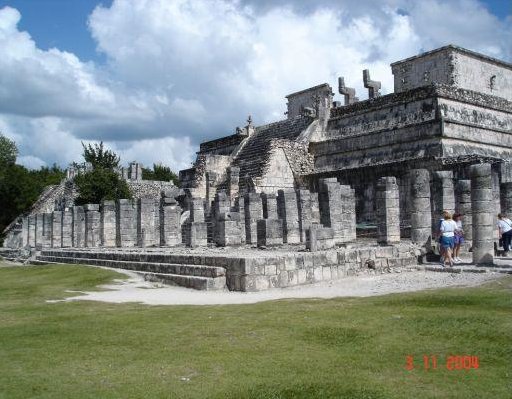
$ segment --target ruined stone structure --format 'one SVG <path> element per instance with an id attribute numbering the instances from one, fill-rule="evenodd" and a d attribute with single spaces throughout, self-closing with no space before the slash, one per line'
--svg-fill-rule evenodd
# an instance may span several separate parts
<path id="1" fill-rule="evenodd" d="M 419 257 L 430 250 L 442 210 L 462 212 L 467 239 L 473 243 L 473 259 L 476 264 L 490 264 L 493 260 L 495 214 L 512 210 L 512 65 L 459 47 L 448 46 L 391 64 L 395 92 L 382 95 L 380 82 L 371 79 L 369 70 L 363 71 L 364 86 L 368 89 L 368 100 L 359 100 L 343 78 L 339 79 L 339 93 L 344 96 L 344 106 L 335 99 L 330 85 L 326 83 L 288 95 L 287 119 L 256 127 L 251 117 L 231 135 L 202 143 L 192 168 L 180 172 L 181 189 L 152 185 L 148 195 L 136 195 L 136 199 L 76 207 L 61 201 L 52 209 L 40 207 L 12 225 L 6 244 L 12 246 L 42 248 L 38 258 L 43 261 L 95 264 L 132 269 L 145 273 L 148 278 L 201 289 L 227 288 L 244 291 L 280 287 L 342 277 L 364 270 L 382 271 L 416 264 Z M 144 186 L 139 166 L 135 163 L 120 172 L 135 188 Z M 64 182 L 56 190 L 61 197 L 73 187 Z M 38 202 L 47 204 L 54 194 L 47 191 Z M 213 247 L 234 249 L 220 255 Z"/>

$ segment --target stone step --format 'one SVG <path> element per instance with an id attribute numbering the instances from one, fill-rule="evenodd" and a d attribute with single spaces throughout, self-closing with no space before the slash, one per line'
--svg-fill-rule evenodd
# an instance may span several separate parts
<path id="1" fill-rule="evenodd" d="M 86 259 L 120 260 L 122 261 L 160 263 L 175 264 L 179 265 L 183 264 L 187 265 L 210 266 L 224 266 L 223 257 L 213 256 L 202 256 L 171 253 L 153 252 L 141 252 L 135 249 L 133 251 L 129 249 L 124 250 L 100 250 L 96 251 L 92 250 L 62 249 L 44 249 L 40 252 L 40 256 L 50 256 Z"/>
<path id="2" fill-rule="evenodd" d="M 484 266 L 486 267 L 478 266 L 463 266 L 443 267 L 440 265 L 427 265 L 419 267 L 421 270 L 437 272 L 454 273 L 486 273 L 491 272 L 508 274 L 512 274 L 512 267 L 504 267 Z"/>
<path id="3" fill-rule="evenodd" d="M 170 274 L 188 276 L 196 276 L 210 278 L 216 278 L 225 276 L 226 272 L 224 268 L 220 267 L 201 265 L 173 264 L 148 262 L 132 261 L 105 259 L 95 259 L 38 255 L 36 259 L 38 261 L 58 263 L 88 264 L 92 265 L 109 267 L 144 272 Z"/>
<path id="4" fill-rule="evenodd" d="M 196 276 L 176 275 L 178 274 L 159 273 L 137 272 L 142 275 L 146 281 L 158 282 L 169 285 L 175 285 L 198 290 L 221 290 L 226 289 L 226 280 L 225 276 L 211 278 Z"/>

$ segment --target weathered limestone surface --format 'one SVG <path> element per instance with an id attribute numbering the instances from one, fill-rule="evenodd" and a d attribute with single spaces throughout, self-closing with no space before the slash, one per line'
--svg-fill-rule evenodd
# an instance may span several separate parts
<path id="1" fill-rule="evenodd" d="M 433 173 L 432 202 L 432 226 L 434 230 L 433 234 L 436 233 L 439 226 L 439 221 L 442 216 L 442 211 L 447 211 L 453 214 L 455 210 L 455 194 L 453 180 L 453 173 L 450 171 L 438 171 Z"/>
<path id="2" fill-rule="evenodd" d="M 100 225 L 100 219 L 99 204 L 88 204 L 84 206 L 85 216 L 85 243 L 86 247 L 94 248 L 99 247 L 101 242 Z"/>
<path id="3" fill-rule="evenodd" d="M 42 247 L 44 238 L 44 232 L 43 234 L 44 228 L 44 215 L 41 213 L 37 214 L 36 215 L 36 221 L 35 246 L 38 247 Z"/>
<path id="4" fill-rule="evenodd" d="M 22 222 L 22 233 L 21 246 L 24 247 L 28 245 L 29 245 L 29 218 L 27 217 L 23 217 Z"/>
<path id="5" fill-rule="evenodd" d="M 326 250 L 331 249 L 335 247 L 334 233 L 333 229 L 328 227 L 324 227 L 318 224 L 312 224 L 305 230 L 306 240 L 306 248 L 313 252 Z"/>
<path id="6" fill-rule="evenodd" d="M 299 223 L 300 239 L 302 243 L 306 243 L 306 230 L 312 225 L 313 221 L 312 198 L 312 194 L 309 190 L 299 189 L 297 192 L 297 199 L 299 219 Z"/>
<path id="7" fill-rule="evenodd" d="M 47 248 L 51 247 L 52 233 L 53 225 L 53 221 L 52 214 L 50 213 L 44 213 L 43 216 L 43 232 L 42 247 Z"/>
<path id="8" fill-rule="evenodd" d="M 471 180 L 458 180 L 456 183 L 456 211 L 462 215 L 462 223 L 464 232 L 464 236 L 465 240 L 471 241 L 473 238 L 473 229 L 472 225 L 473 221 L 472 217 L 471 198 Z"/>
<path id="9" fill-rule="evenodd" d="M 164 193 L 162 197 L 161 203 L 160 232 L 161 246 L 174 246 L 182 243 L 180 219 L 181 215 L 181 209 L 177 203 L 173 196 L 168 196 Z"/>
<path id="10" fill-rule="evenodd" d="M 236 212 L 228 212 L 226 213 L 222 213 L 217 216 L 216 227 L 215 239 L 215 243 L 219 246 L 236 246 L 242 244 L 242 238 L 245 234 L 242 229 L 240 223 L 240 214 Z"/>
<path id="11" fill-rule="evenodd" d="M 69 248 L 73 246 L 73 213 L 70 209 L 62 211 L 62 248 Z"/>
<path id="12" fill-rule="evenodd" d="M 152 198 L 138 198 L 137 219 L 137 243 L 139 247 L 149 247 L 158 246 L 160 242 L 160 219 L 159 202 Z"/>
<path id="13" fill-rule="evenodd" d="M 73 248 L 80 248 L 85 247 L 85 214 L 83 206 L 73 206 Z"/>
<path id="14" fill-rule="evenodd" d="M 257 221 L 263 218 L 263 214 L 262 203 L 260 194 L 256 193 L 246 193 L 244 197 L 245 224 L 246 240 L 246 244 L 257 244 Z"/>
<path id="15" fill-rule="evenodd" d="M 240 196 L 235 199 L 235 203 L 234 207 L 235 211 L 239 214 L 240 222 L 239 220 L 241 232 L 241 243 L 244 244 L 246 243 L 246 235 L 245 214 L 245 200 L 243 196 Z"/>
<path id="16" fill-rule="evenodd" d="M 341 208 L 342 224 L 344 232 L 345 242 L 356 241 L 356 205 L 355 190 L 347 185 L 340 185 L 341 201 Z"/>
<path id="17" fill-rule="evenodd" d="M 331 227 L 334 232 L 334 239 L 338 242 L 342 242 L 346 239 L 343 235 L 344 229 L 343 230 L 341 195 L 340 185 L 336 178 L 319 179 L 319 190 L 318 197 L 321 223 L 326 227 Z"/>
<path id="18" fill-rule="evenodd" d="M 116 247 L 116 206 L 115 201 L 110 200 L 106 200 L 102 202 L 101 211 L 101 245 L 104 247 Z"/>
<path id="19" fill-rule="evenodd" d="M 279 190 L 277 198 L 277 210 L 278 218 L 282 220 L 283 228 L 283 239 L 285 243 L 292 244 L 300 243 L 300 239 L 299 216 L 298 211 L 297 198 L 295 190 L 289 189 L 284 190 Z"/>
<path id="20" fill-rule="evenodd" d="M 386 244 L 396 243 L 400 241 L 400 228 L 399 205 L 399 194 L 397 182 L 395 177 L 381 177 L 377 183 L 376 192 L 376 200 L 378 224 L 377 227 L 377 240 L 379 243 Z"/>
<path id="21" fill-rule="evenodd" d="M 427 169 L 416 169 L 410 171 L 410 175 L 411 189 L 410 196 L 411 205 L 410 210 L 411 232 L 411 240 L 416 243 L 423 245 L 427 244 L 431 237 L 432 231 L 431 203 L 430 188 L 430 175 Z"/>
<path id="22" fill-rule="evenodd" d="M 233 166 L 231 166 L 227 168 L 228 183 L 228 194 L 231 200 L 233 200 L 238 196 L 239 192 L 239 183 L 240 179 L 239 178 L 240 168 Z"/>
<path id="23" fill-rule="evenodd" d="M 506 182 L 501 184 L 500 190 L 501 196 L 501 212 L 506 215 L 510 218 L 512 217 L 512 182 Z"/>
<path id="24" fill-rule="evenodd" d="M 137 205 L 133 200 L 125 199 L 119 199 L 116 204 L 117 209 L 116 216 L 116 238 L 118 247 L 133 247 L 137 246 Z"/>
<path id="25" fill-rule="evenodd" d="M 262 204 L 263 218 L 268 219 L 278 219 L 278 211 L 277 198 L 276 194 L 272 193 L 268 194 L 263 192 L 261 195 L 262 200 Z"/>
<path id="26" fill-rule="evenodd" d="M 62 211 L 53 211 L 52 216 L 52 239 L 51 246 L 55 248 L 57 247 L 61 247 L 62 243 Z"/>
<path id="27" fill-rule="evenodd" d="M 193 197 L 190 200 L 190 217 L 185 227 L 186 231 L 186 237 L 185 237 L 187 246 L 192 247 L 207 246 L 208 234 L 207 224 L 205 221 L 204 202 L 201 198 Z"/>
<path id="28" fill-rule="evenodd" d="M 478 164 L 471 166 L 470 170 L 471 178 L 471 200 L 472 206 L 473 248 L 472 252 L 474 264 L 493 264 L 494 242 L 493 238 L 495 233 L 494 218 L 494 213 L 492 189 L 491 164 Z"/>
<path id="29" fill-rule="evenodd" d="M 257 243 L 258 247 L 263 247 L 274 246 L 283 244 L 283 221 L 279 219 L 261 219 L 257 221 Z"/>

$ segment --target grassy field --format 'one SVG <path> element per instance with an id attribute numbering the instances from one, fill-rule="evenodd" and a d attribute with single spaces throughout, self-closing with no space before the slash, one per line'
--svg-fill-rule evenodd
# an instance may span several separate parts
<path id="1" fill-rule="evenodd" d="M 382 399 L 388 398 L 512 398 L 512 278 L 508 277 L 478 288 L 450 289 L 367 298 L 348 298 L 325 300 L 283 300 L 250 305 L 210 306 L 149 306 L 137 304 L 113 304 L 89 302 L 45 302 L 70 295 L 65 290 L 87 290 L 121 276 L 111 271 L 79 266 L 0 267 L 0 398 L 324 398 Z M 449 355 L 478 355 L 479 369 L 447 370 L 446 361 Z M 437 369 L 424 369 L 423 355 L 437 356 Z M 406 358 L 413 355 L 415 369 L 406 370 Z"/>

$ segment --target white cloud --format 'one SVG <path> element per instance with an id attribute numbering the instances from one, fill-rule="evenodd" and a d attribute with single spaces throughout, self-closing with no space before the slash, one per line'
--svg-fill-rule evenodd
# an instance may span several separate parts
<path id="1" fill-rule="evenodd" d="M 41 50 L 27 32 L 19 31 L 20 12 L 10 7 L 0 9 L 0 129 L 18 141 L 23 161 L 28 165 L 38 165 L 42 162 L 63 164 L 78 159 L 81 153 L 80 141 L 101 140 L 120 153 L 125 162 L 136 159 L 147 165 L 160 161 L 176 169 L 188 167 L 199 141 L 231 133 L 250 113 L 257 124 L 283 118 L 285 94 L 324 82 L 335 84 L 338 76 L 343 75 L 348 85 L 356 87 L 359 97 L 366 98 L 362 83 L 362 69 L 369 68 L 373 79 L 383 81 L 383 92 L 392 92 L 392 77 L 388 63 L 449 43 L 454 43 L 504 59 L 512 58 L 510 45 L 512 41 L 510 23 L 498 20 L 475 0 L 465 0 L 420 2 L 409 0 L 349 0 L 342 2 L 331 0 L 286 2 L 209 0 L 114 0 L 110 7 L 98 6 L 89 18 L 89 28 L 99 50 L 106 55 L 106 65 L 82 62 L 76 55 L 56 49 Z"/>

